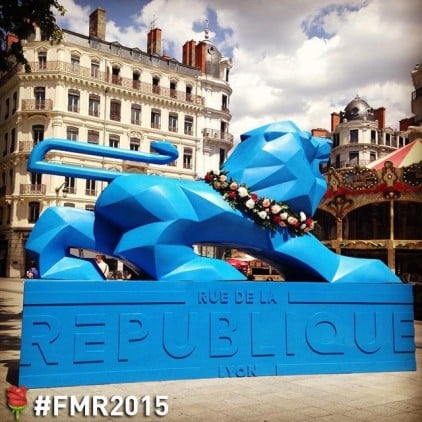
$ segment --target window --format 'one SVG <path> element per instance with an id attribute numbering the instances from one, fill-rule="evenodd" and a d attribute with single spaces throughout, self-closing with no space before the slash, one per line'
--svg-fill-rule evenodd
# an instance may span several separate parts
<path id="1" fill-rule="evenodd" d="M 14 152 L 16 147 L 16 130 L 14 127 L 11 131 L 10 149 L 10 153 Z"/>
<path id="2" fill-rule="evenodd" d="M 71 71 L 77 73 L 79 73 L 79 70 L 80 60 L 78 56 L 72 56 L 71 59 Z"/>
<path id="3" fill-rule="evenodd" d="M 45 87 L 35 87 L 34 91 L 35 101 L 35 108 L 38 109 L 44 109 L 45 107 Z"/>
<path id="4" fill-rule="evenodd" d="M 79 91 L 71 89 L 71 90 L 68 91 L 68 111 L 73 112 L 79 112 L 79 101 L 80 95 Z"/>
<path id="5" fill-rule="evenodd" d="M 131 107 L 131 123 L 133 124 L 140 125 L 141 123 L 141 106 L 134 104 Z"/>
<path id="6" fill-rule="evenodd" d="M 224 148 L 220 148 L 219 153 L 219 167 L 221 168 L 226 159 L 226 150 Z"/>
<path id="7" fill-rule="evenodd" d="M 170 113 L 169 116 L 169 126 L 168 130 L 172 132 L 177 132 L 178 128 L 178 115 L 175 113 Z"/>
<path id="8" fill-rule="evenodd" d="M 94 94 L 90 94 L 89 97 L 89 115 L 97 117 L 101 116 L 100 115 L 100 96 Z"/>
<path id="9" fill-rule="evenodd" d="M 93 212 L 95 210 L 95 206 L 90 204 L 89 205 L 85 205 L 85 210 Z"/>
<path id="10" fill-rule="evenodd" d="M 349 152 L 349 165 L 351 166 L 355 166 L 359 164 L 359 153 L 356 151 L 353 151 Z"/>
<path id="11" fill-rule="evenodd" d="M 7 131 L 4 135 L 4 143 L 3 156 L 6 156 L 7 155 L 8 139 L 8 135 Z"/>
<path id="12" fill-rule="evenodd" d="M 227 110 L 228 108 L 228 98 L 227 96 L 223 94 L 222 97 L 222 110 Z"/>
<path id="13" fill-rule="evenodd" d="M 88 135 L 87 142 L 93 144 L 99 144 L 99 132 L 92 130 L 88 130 Z"/>
<path id="14" fill-rule="evenodd" d="M 133 88 L 136 89 L 140 89 L 141 85 L 140 78 L 140 73 L 138 72 L 133 72 Z"/>
<path id="15" fill-rule="evenodd" d="M 17 92 L 14 92 L 13 97 L 13 104 L 12 113 L 13 115 L 16 111 L 17 107 Z"/>
<path id="16" fill-rule="evenodd" d="M 184 125 L 184 134 L 189 135 L 193 135 L 193 117 L 189 116 L 185 116 Z"/>
<path id="17" fill-rule="evenodd" d="M 86 185 L 85 194 L 89 196 L 95 196 L 96 194 L 96 181 L 94 180 L 87 179 L 86 181 Z"/>
<path id="18" fill-rule="evenodd" d="M 161 114 L 160 110 L 156 109 L 152 109 L 151 112 L 151 128 L 160 129 L 161 127 Z"/>
<path id="19" fill-rule="evenodd" d="M 67 140 L 77 141 L 79 136 L 79 129 L 76 127 L 68 126 L 66 129 Z"/>
<path id="20" fill-rule="evenodd" d="M 9 117 L 10 109 L 10 100 L 8 97 L 5 102 L 5 112 L 4 119 L 7 119 Z"/>
<path id="21" fill-rule="evenodd" d="M 92 61 L 91 64 L 91 77 L 96 78 L 100 77 L 99 76 L 99 67 L 100 67 L 98 62 L 94 61 Z"/>
<path id="22" fill-rule="evenodd" d="M 337 133 L 333 133 L 333 148 L 337 147 L 338 145 L 339 147 L 339 134 Z"/>
<path id="23" fill-rule="evenodd" d="M 10 100 L 11 99 L 7 98 L 5 103 L 6 105 L 5 119 L 7 119 L 9 117 L 10 105 Z"/>
<path id="24" fill-rule="evenodd" d="M 32 126 L 32 130 L 33 142 L 35 146 L 37 144 L 44 139 L 44 126 L 42 125 L 36 125 Z"/>
<path id="25" fill-rule="evenodd" d="M 186 86 L 186 101 L 192 102 L 193 101 L 192 92 L 192 86 Z"/>
<path id="26" fill-rule="evenodd" d="M 119 146 L 120 139 L 118 135 L 110 135 L 109 138 L 109 146 L 114 148 L 118 148 Z"/>
<path id="27" fill-rule="evenodd" d="M 376 153 L 374 152 L 370 152 L 370 160 L 371 162 L 376 160 Z"/>
<path id="28" fill-rule="evenodd" d="M 371 142 L 372 144 L 376 144 L 376 132 L 377 134 L 376 130 L 371 130 Z"/>
<path id="29" fill-rule="evenodd" d="M 152 80 L 152 92 L 155 94 L 160 94 L 160 80 L 159 78 L 155 76 Z"/>
<path id="30" fill-rule="evenodd" d="M 76 192 L 76 179 L 73 177 L 66 176 L 65 179 L 65 186 L 63 189 L 63 193 L 75 194 Z"/>
<path id="31" fill-rule="evenodd" d="M 38 55 L 38 64 L 39 70 L 45 70 L 47 66 L 47 57 L 46 52 L 39 52 Z"/>
<path id="32" fill-rule="evenodd" d="M 75 208 L 75 204 L 73 203 L 66 202 L 62 205 L 65 207 L 70 207 Z"/>
<path id="33" fill-rule="evenodd" d="M 9 187 L 10 191 L 13 192 L 14 188 L 14 171 L 15 170 L 11 169 L 9 171 L 9 182 L 10 180 Z"/>
<path id="34" fill-rule="evenodd" d="M 31 223 L 35 223 L 39 219 L 40 211 L 40 203 L 38 202 L 30 202 L 28 205 L 28 222 Z"/>
<path id="35" fill-rule="evenodd" d="M 35 185 L 38 186 L 42 184 L 42 174 L 38 173 L 31 173 L 30 176 L 31 181 L 31 185 Z M 36 188 L 32 189 L 35 191 L 38 191 L 38 189 Z"/>
<path id="36" fill-rule="evenodd" d="M 390 133 L 386 133 L 385 144 L 385 145 L 390 146 L 391 146 L 391 135 Z"/>
<path id="37" fill-rule="evenodd" d="M 170 97 L 175 98 L 177 97 L 176 88 L 176 82 L 172 81 L 170 83 Z"/>
<path id="38" fill-rule="evenodd" d="M 110 120 L 119 121 L 120 121 L 121 117 L 121 105 L 120 101 L 116 100 L 111 100 L 110 103 Z"/>
<path id="39" fill-rule="evenodd" d="M 113 67 L 112 70 L 112 83 L 114 84 L 121 85 L 122 81 L 122 78 L 118 75 L 120 75 L 120 68 L 116 67 Z"/>
<path id="40" fill-rule="evenodd" d="M 350 143 L 358 143 L 358 130 L 356 129 L 352 130 L 350 130 Z"/>
<path id="41" fill-rule="evenodd" d="M 141 139 L 132 137 L 131 139 L 130 137 L 130 150 L 135 151 L 139 151 L 140 145 L 140 140 Z"/>
<path id="42" fill-rule="evenodd" d="M 185 146 L 183 153 L 183 168 L 188 169 L 192 169 L 192 148 L 186 147 Z"/>

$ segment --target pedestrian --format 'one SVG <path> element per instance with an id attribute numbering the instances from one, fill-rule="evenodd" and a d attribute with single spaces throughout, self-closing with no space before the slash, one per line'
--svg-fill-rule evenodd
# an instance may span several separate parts
<path id="1" fill-rule="evenodd" d="M 39 272 L 37 268 L 35 260 L 31 260 L 30 263 L 28 270 L 26 272 L 26 277 L 30 279 L 39 279 Z"/>
<path id="2" fill-rule="evenodd" d="M 101 254 L 97 254 L 95 260 L 96 258 L 96 263 L 106 279 L 108 279 L 109 275 L 109 267 L 107 263 L 105 261 L 105 256 Z"/>

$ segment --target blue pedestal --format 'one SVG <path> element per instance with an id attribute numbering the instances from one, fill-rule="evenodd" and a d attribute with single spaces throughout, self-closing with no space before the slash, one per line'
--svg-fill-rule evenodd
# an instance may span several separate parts
<path id="1" fill-rule="evenodd" d="M 354 284 L 250 282 L 122 282 L 38 281 L 26 280 L 25 285 L 19 384 L 29 388 L 201 378 L 270 376 L 279 375 L 393 371 L 416 370 L 414 334 L 412 286 L 404 284 Z"/>

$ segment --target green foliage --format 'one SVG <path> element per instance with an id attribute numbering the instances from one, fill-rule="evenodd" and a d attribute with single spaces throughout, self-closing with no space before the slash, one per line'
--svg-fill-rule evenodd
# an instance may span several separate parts
<path id="1" fill-rule="evenodd" d="M 0 3 L 0 72 L 10 70 L 16 63 L 25 65 L 25 70 L 30 71 L 28 64 L 24 56 L 21 43 L 19 42 L 14 42 L 8 47 L 6 43 L 6 38 L 8 34 L 13 34 L 21 40 L 26 39 L 34 33 L 34 25 L 38 26 L 46 37 L 52 40 L 60 41 L 62 37 L 62 29 L 56 24 L 55 13 L 56 9 L 62 16 L 66 13 L 64 7 L 60 5 L 57 0 L 8 0 Z"/>

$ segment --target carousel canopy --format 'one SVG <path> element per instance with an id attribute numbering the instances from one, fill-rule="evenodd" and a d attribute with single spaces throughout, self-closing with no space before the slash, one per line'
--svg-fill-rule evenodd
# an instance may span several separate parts
<path id="1" fill-rule="evenodd" d="M 412 142 L 397 150 L 379 159 L 372 162 L 366 166 L 367 168 L 379 170 L 383 168 L 386 161 L 392 162 L 394 167 L 404 167 L 422 161 L 422 139 L 417 139 Z"/>

